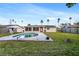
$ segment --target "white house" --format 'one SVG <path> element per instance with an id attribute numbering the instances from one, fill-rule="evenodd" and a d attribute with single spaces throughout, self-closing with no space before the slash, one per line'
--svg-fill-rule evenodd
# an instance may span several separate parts
<path id="1" fill-rule="evenodd" d="M 38 32 L 56 32 L 57 30 L 56 26 L 50 25 L 30 25 L 26 26 L 22 27 L 24 26 L 14 25 L 1 25 L 0 28 L 0 35 L 2 33 L 6 34 L 4 33 L 9 33 L 22 32 L 32 31 L 35 32 L 33 31 Z"/>
<path id="2" fill-rule="evenodd" d="M 9 33 L 20 32 L 24 32 L 25 31 L 24 27 L 17 25 L 0 25 L 0 33 L 5 34 L 5 33 Z"/>
<path id="3" fill-rule="evenodd" d="M 17 25 L 7 25 L 7 27 L 10 33 L 15 32 L 24 32 L 25 31 L 24 27 Z"/>
<path id="4" fill-rule="evenodd" d="M 42 32 L 56 32 L 57 31 L 56 26 L 50 25 L 27 25 L 29 26 L 25 26 L 25 31 L 29 31 Z"/>

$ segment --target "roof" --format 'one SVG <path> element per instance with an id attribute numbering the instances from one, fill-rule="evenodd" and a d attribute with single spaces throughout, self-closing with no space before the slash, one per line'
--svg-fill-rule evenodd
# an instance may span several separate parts
<path id="1" fill-rule="evenodd" d="M 9 26 L 18 26 L 22 28 L 24 27 L 19 25 L 18 25 L 14 24 L 16 25 L 6 25 Z"/>
<path id="2" fill-rule="evenodd" d="M 6 25 L 0 25 L 0 28 L 8 27 Z"/>
<path id="3" fill-rule="evenodd" d="M 22 28 L 24 27 L 17 25 L 0 25 L 0 27 L 4 27 L 13 26 L 18 26 Z"/>
<path id="4" fill-rule="evenodd" d="M 71 26 L 67 26 L 70 28 L 79 28 L 79 25 L 69 25 Z"/>
<path id="5" fill-rule="evenodd" d="M 27 27 L 55 27 L 56 29 L 56 26 L 52 25 L 30 25 L 28 26 L 24 26 Z"/>

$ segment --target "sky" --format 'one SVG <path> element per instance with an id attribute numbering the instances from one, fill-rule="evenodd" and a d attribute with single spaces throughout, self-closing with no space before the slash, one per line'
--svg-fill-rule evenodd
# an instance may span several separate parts
<path id="1" fill-rule="evenodd" d="M 52 25 L 57 25 L 57 19 L 60 18 L 61 20 L 60 19 L 60 24 L 63 23 L 69 23 L 70 21 L 69 22 L 69 17 L 72 17 L 72 25 L 74 22 L 78 22 L 79 20 L 79 4 L 77 4 L 71 8 L 67 8 L 67 6 L 65 6 L 65 3 L 0 3 L 0 24 L 5 25 L 10 24 L 10 19 L 14 19 L 16 22 L 16 24 L 26 26 L 27 24 L 38 25 L 40 24 L 40 20 L 43 20 L 45 25 L 47 24 L 47 19 L 51 20 L 50 21 L 49 24 Z M 23 19 L 23 23 L 21 22 Z M 13 24 L 15 24 L 14 22 Z"/>

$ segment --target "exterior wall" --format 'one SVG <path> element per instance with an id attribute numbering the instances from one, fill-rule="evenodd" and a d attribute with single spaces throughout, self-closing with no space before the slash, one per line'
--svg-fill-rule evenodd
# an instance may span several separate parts
<path id="1" fill-rule="evenodd" d="M 46 27 L 41 28 L 40 26 L 38 31 L 32 29 L 35 27 L 31 27 L 31 31 L 27 30 L 28 31 L 25 30 L 26 33 L 27 31 L 30 32 L 56 32 L 58 30 L 56 28 L 50 27 L 49 28 L 49 29 Z"/>
<path id="2" fill-rule="evenodd" d="M 40 27 L 38 31 L 35 31 L 33 28 L 35 27 L 31 27 L 31 31 L 27 30 L 26 30 L 26 26 L 25 28 L 25 32 L 28 32 L 26 31 L 30 32 L 40 32 Z M 28 28 L 29 28 L 29 27 L 28 26 Z"/>
<path id="3" fill-rule="evenodd" d="M 71 32 L 71 28 L 67 28 L 66 27 L 65 32 L 69 32 L 67 33 Z"/>
<path id="4" fill-rule="evenodd" d="M 22 32 L 26 29 L 24 29 L 18 26 L 10 26 L 8 27 L 9 29 L 14 28 L 13 32 Z"/>
<path id="5" fill-rule="evenodd" d="M 76 33 L 76 28 L 71 28 L 71 33 Z"/>
<path id="6" fill-rule="evenodd" d="M 70 28 L 67 27 L 62 29 L 64 31 L 62 32 L 74 33 L 79 33 L 79 28 Z"/>
<path id="7" fill-rule="evenodd" d="M 79 33 L 79 28 L 71 28 L 71 32 L 74 33 Z"/>
<path id="8" fill-rule="evenodd" d="M 79 27 L 78 29 L 78 35 L 79 33 Z"/>
<path id="9" fill-rule="evenodd" d="M 46 29 L 46 32 L 56 32 L 56 28 L 50 28 L 49 26 L 49 29 Z"/>
<path id="10" fill-rule="evenodd" d="M 19 32 L 24 32 L 26 30 L 19 26 L 3 26 L 1 27 L 0 28 L 0 34 L 10 33 Z M 12 29 L 13 29 L 13 30 L 12 31 Z"/>
<path id="11" fill-rule="evenodd" d="M 17 31 L 15 32 L 24 32 L 25 30 L 21 28 L 17 28 Z"/>

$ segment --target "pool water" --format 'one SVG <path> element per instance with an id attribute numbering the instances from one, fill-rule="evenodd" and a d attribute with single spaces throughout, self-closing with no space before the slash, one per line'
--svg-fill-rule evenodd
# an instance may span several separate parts
<path id="1" fill-rule="evenodd" d="M 15 37 L 26 38 L 38 36 L 38 34 L 36 33 L 25 33 L 23 34 L 19 34 L 12 37 Z"/>

